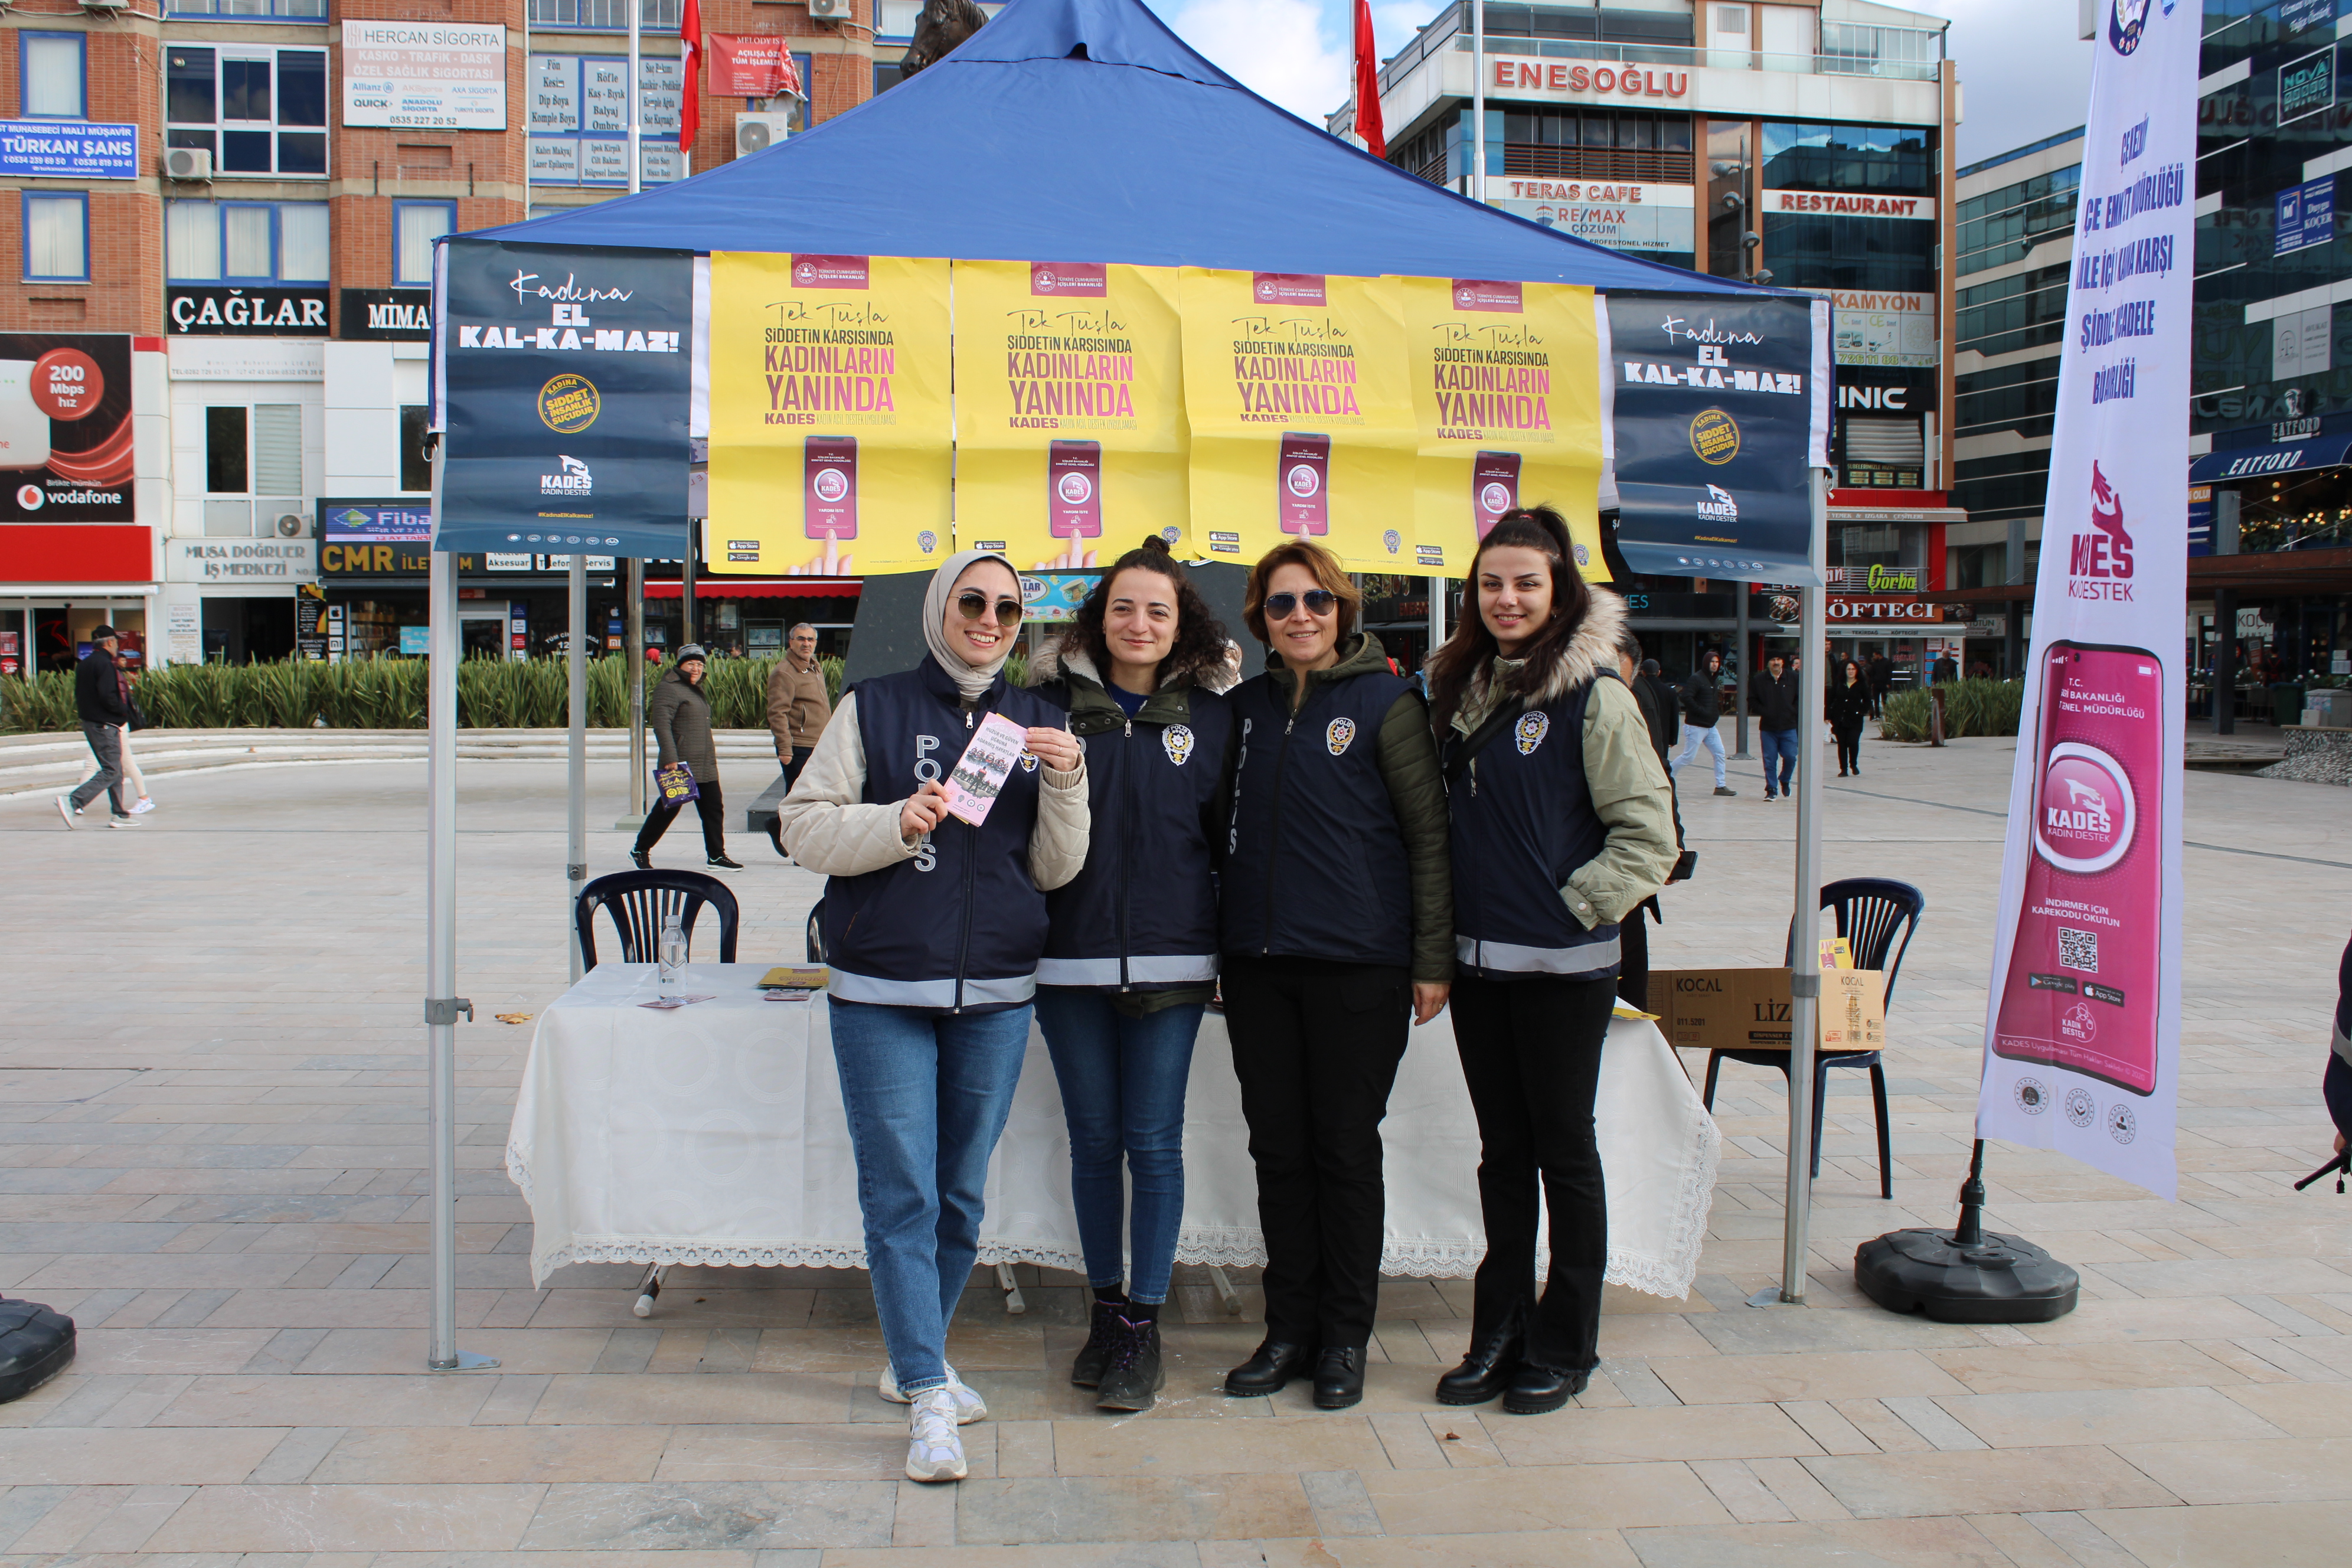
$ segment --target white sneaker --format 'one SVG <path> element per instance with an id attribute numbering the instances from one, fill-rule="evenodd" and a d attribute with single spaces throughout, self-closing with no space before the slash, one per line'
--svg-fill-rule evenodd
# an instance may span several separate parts
<path id="1" fill-rule="evenodd" d="M 969 1470 L 959 1436 L 956 1406 L 948 1388 L 927 1390 L 915 1397 L 910 1415 L 910 1441 L 905 1472 L 908 1478 L 920 1483 L 964 1479 Z"/>
<path id="2" fill-rule="evenodd" d="M 953 1402 L 959 1425 L 966 1425 L 985 1419 L 988 1414 L 984 1400 L 977 1392 L 962 1383 L 950 1364 L 945 1367 L 949 1382 L 946 1389 Z M 903 1405 L 910 1403 L 908 1396 L 901 1393 L 897 1384 L 894 1368 L 887 1363 L 877 1381 L 877 1394 L 887 1402 Z"/>
<path id="3" fill-rule="evenodd" d="M 135 817 L 128 813 L 110 816 L 109 826 L 112 828 L 130 828 L 137 826 Z"/>
<path id="4" fill-rule="evenodd" d="M 68 795 L 58 795 L 55 803 L 67 826 L 70 831 L 75 826 L 73 818 L 77 814 Z"/>
<path id="5" fill-rule="evenodd" d="M 142 795 L 130 809 L 130 815 L 137 816 L 152 812 L 154 808 L 154 803 L 148 797 Z"/>

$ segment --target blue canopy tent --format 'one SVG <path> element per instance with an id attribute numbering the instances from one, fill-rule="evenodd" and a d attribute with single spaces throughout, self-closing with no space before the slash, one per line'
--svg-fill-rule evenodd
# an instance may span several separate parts
<path id="1" fill-rule="evenodd" d="M 1457 195 L 1340 141 L 1262 99 L 1186 46 L 1139 0 L 1018 0 L 945 59 L 887 93 L 785 142 L 668 186 L 466 237 L 551 245 L 704 252 L 731 250 L 1036 261 L 1090 261 L 1333 275 L 1467 278 L 1582 285 L 1604 291 L 1749 297 L 1786 293 L 1651 262 L 1577 239 Z M 441 1370 L 485 1363 L 456 1349 L 454 1190 L 455 842 L 456 582 L 448 554 L 433 553 L 428 983 L 433 1149 L 435 1282 L 428 1364 Z M 583 637 L 571 643 L 572 710 L 570 890 L 575 898 L 585 875 Z M 1817 769 L 1800 791 L 1799 952 L 1811 953 L 1818 923 Z M 1802 1291 L 1801 1192 L 1811 1128 L 1791 1094 L 1790 1291 Z M 1806 593 L 1807 647 L 1822 640 L 1821 590 Z M 584 602 L 576 556 L 572 610 L 576 635 Z M 1819 722 L 1819 688 L 1808 687 L 1807 733 Z M 1813 1038 L 1799 999 L 1801 1059 Z"/>

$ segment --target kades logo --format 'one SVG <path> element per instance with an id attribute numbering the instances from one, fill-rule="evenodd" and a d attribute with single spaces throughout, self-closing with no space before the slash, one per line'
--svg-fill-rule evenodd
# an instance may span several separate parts
<path id="1" fill-rule="evenodd" d="M 1733 496 L 1722 488 L 1710 483 L 1706 486 L 1707 499 L 1694 502 L 1696 516 L 1702 521 L 1718 525 L 1737 524 L 1738 518 L 1738 507 Z"/>
<path id="2" fill-rule="evenodd" d="M 556 474 L 541 476 L 541 492 L 543 496 L 581 497 L 593 494 L 593 476 L 587 464 L 572 457 L 558 455 L 562 471 Z"/>
<path id="3" fill-rule="evenodd" d="M 2119 495 L 2095 462 L 2092 476 L 2090 521 L 2096 531 L 2074 533 L 2070 542 L 2068 596 L 2078 599 L 2130 603 L 2134 568 L 2132 538 L 2124 526 L 2124 514 Z"/>

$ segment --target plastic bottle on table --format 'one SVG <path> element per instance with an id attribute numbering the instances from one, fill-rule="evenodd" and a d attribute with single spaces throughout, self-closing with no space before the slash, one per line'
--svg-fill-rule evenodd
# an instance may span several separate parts
<path id="1" fill-rule="evenodd" d="M 680 975 L 687 963 L 688 942 L 678 914 L 671 913 L 665 916 L 658 949 L 658 987 L 665 994 L 676 992 Z"/>

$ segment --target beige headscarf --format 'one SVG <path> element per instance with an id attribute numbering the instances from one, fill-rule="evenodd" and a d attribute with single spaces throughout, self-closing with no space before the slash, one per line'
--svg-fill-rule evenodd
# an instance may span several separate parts
<path id="1" fill-rule="evenodd" d="M 986 560 L 998 561 L 1013 574 L 1018 593 L 1019 574 L 1001 553 L 970 549 L 953 554 L 937 570 L 927 590 L 923 606 L 923 633 L 931 655 L 954 681 L 967 703 L 977 700 L 989 689 L 1013 650 L 1015 642 L 1009 635 L 998 658 L 982 668 L 970 664 L 948 644 L 942 629 L 950 596 L 957 582 L 973 563 Z"/>

